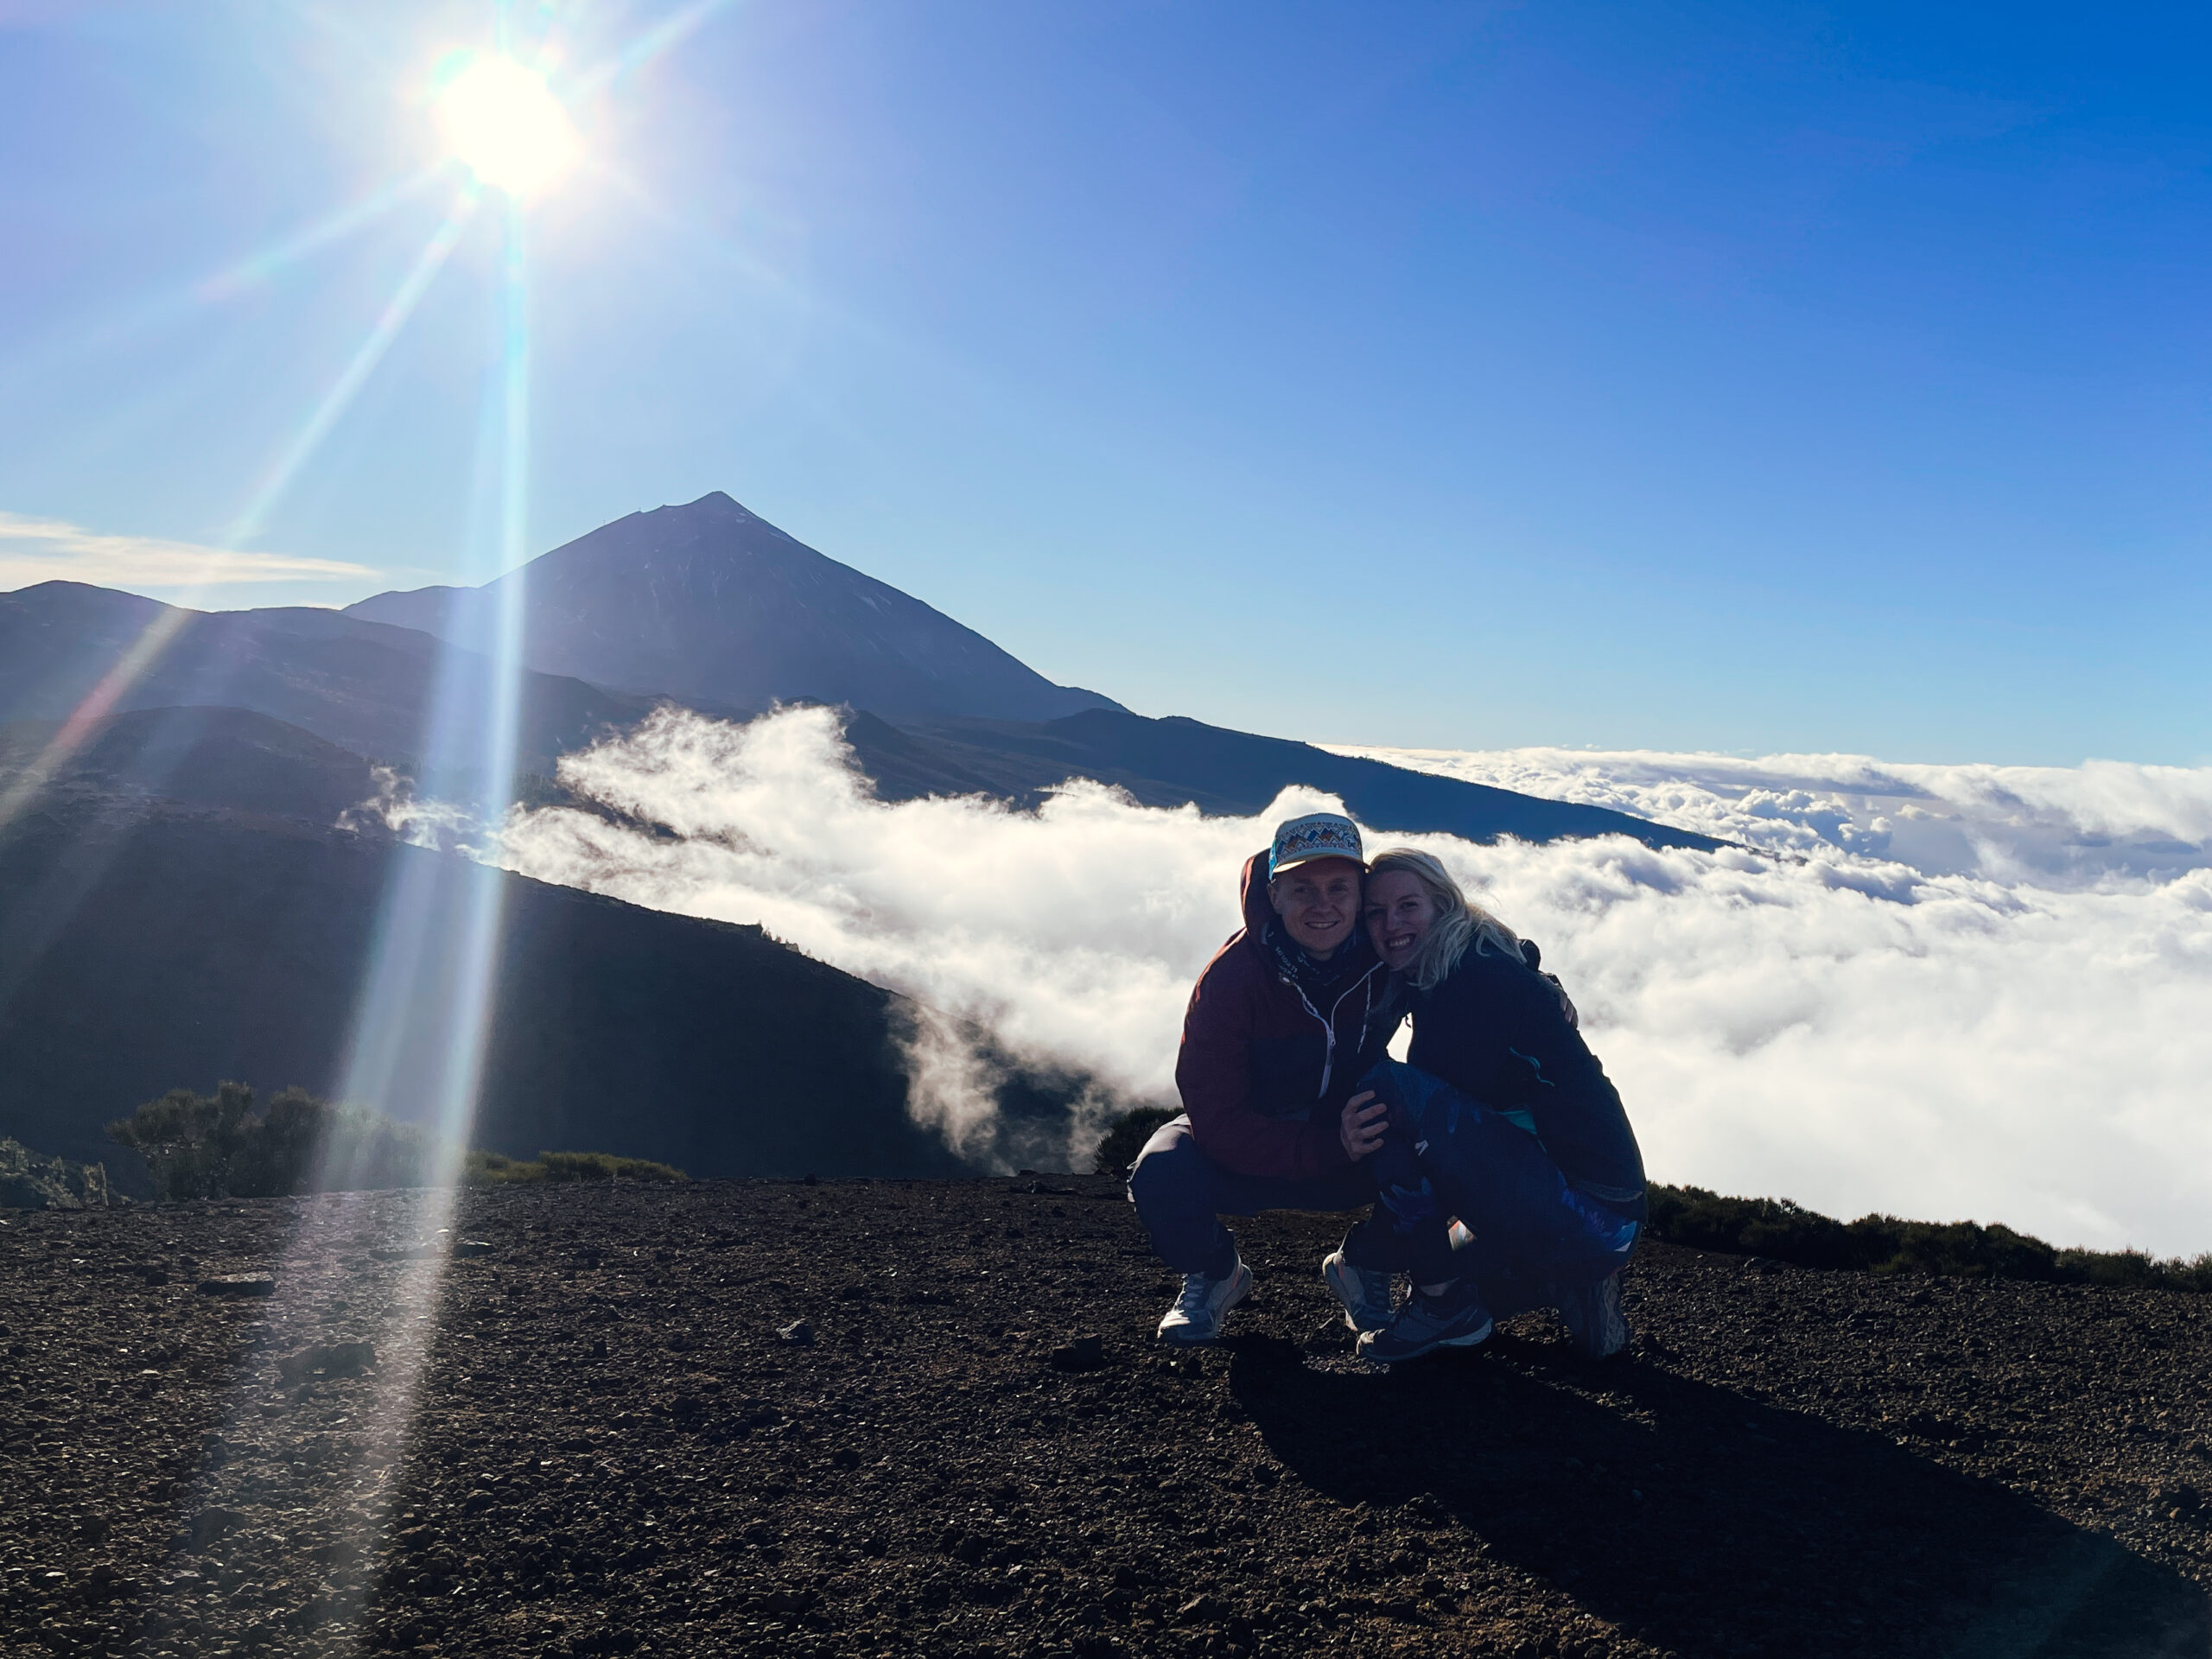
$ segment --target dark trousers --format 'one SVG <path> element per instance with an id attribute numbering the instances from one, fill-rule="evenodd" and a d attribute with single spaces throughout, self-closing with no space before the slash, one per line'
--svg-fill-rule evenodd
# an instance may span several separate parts
<path id="1" fill-rule="evenodd" d="M 1384 1060 L 1360 1081 L 1390 1109 L 1384 1144 L 1368 1161 L 1375 1167 L 1380 1202 L 1376 1216 L 1391 1215 L 1411 1252 L 1408 1262 L 1418 1282 L 1437 1282 L 1472 1274 L 1487 1287 L 1496 1285 L 1497 1300 L 1545 1306 L 1561 1289 L 1594 1284 L 1624 1265 L 1639 1230 L 1637 1223 L 1577 1190 L 1568 1182 L 1531 1129 L 1414 1067 Z M 1435 1250 L 1433 1217 L 1455 1216 L 1473 1236 L 1472 1243 L 1440 1255 Z"/>
<path id="2" fill-rule="evenodd" d="M 1338 1211 L 1370 1205 L 1377 1196 L 1370 1173 L 1363 1163 L 1311 1180 L 1244 1175 L 1217 1166 L 1199 1150 L 1187 1116 L 1178 1116 L 1160 1127 L 1146 1144 L 1129 1173 L 1127 1189 L 1158 1255 L 1175 1273 L 1227 1275 L 1237 1258 L 1235 1236 L 1218 1221 L 1221 1215 L 1249 1216 L 1270 1210 Z M 1409 1260 L 1408 1249 L 1384 1215 L 1357 1224 L 1343 1243 L 1347 1258 L 1361 1267 L 1384 1271 L 1403 1270 Z"/>

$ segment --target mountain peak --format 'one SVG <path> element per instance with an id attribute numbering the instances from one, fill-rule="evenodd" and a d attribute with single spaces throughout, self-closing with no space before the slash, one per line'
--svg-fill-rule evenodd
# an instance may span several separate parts
<path id="1" fill-rule="evenodd" d="M 911 595 L 819 553 L 717 490 L 688 503 L 634 512 L 543 555 L 523 569 L 479 589 L 433 588 L 377 595 L 349 608 L 351 613 L 466 642 L 486 636 L 493 594 L 513 582 L 524 587 L 525 658 L 531 667 L 711 709 L 760 709 L 782 700 L 842 702 L 885 714 L 957 715 L 1035 721 L 1118 704 L 1091 692 L 1052 684 L 990 641 Z"/>
<path id="2" fill-rule="evenodd" d="M 664 519 L 674 522 L 696 521 L 701 523 L 733 522 L 766 523 L 726 492 L 715 490 L 687 503 L 664 505 L 631 514 L 627 518 Z"/>

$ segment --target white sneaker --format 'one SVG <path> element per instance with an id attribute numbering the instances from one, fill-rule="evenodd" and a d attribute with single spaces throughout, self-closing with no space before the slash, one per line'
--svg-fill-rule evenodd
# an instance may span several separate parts
<path id="1" fill-rule="evenodd" d="M 1597 1284 L 1560 1292 L 1558 1305 L 1573 1350 L 1586 1358 L 1604 1359 L 1620 1352 L 1630 1342 L 1632 1332 L 1622 1308 L 1621 1271 L 1618 1270 Z"/>
<path id="2" fill-rule="evenodd" d="M 1156 1332 L 1160 1340 L 1185 1346 L 1209 1343 L 1217 1338 L 1224 1315 L 1250 1294 L 1254 1281 L 1250 1269 L 1239 1259 L 1227 1277 L 1217 1279 L 1200 1274 L 1184 1274 L 1182 1294 L 1160 1322 Z"/>
<path id="3" fill-rule="evenodd" d="M 1321 1267 L 1325 1285 L 1344 1308 L 1344 1323 L 1357 1333 L 1383 1329 L 1390 1324 L 1395 1313 L 1391 1274 L 1362 1268 L 1347 1261 L 1340 1249 L 1325 1258 Z"/>

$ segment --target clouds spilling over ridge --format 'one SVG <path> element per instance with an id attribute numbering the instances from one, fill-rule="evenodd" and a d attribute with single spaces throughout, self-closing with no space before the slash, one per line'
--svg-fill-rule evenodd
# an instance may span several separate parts
<path id="1" fill-rule="evenodd" d="M 1813 832 L 1782 859 L 1754 850 L 1656 851 L 1621 839 L 1479 847 L 1446 837 L 1421 837 L 1513 925 L 1540 942 L 1581 1005 L 1591 1041 L 1623 1090 L 1656 1178 L 1794 1198 L 1830 1211 L 2002 1220 L 2063 1242 L 2193 1253 L 2212 1245 L 2212 1117 L 2202 1081 L 2212 1065 L 2212 873 L 2201 862 L 2156 879 L 2061 867 L 2052 881 L 1938 871 L 1846 850 Z M 1236 925 L 1236 873 L 1278 817 L 1324 799 L 1294 791 L 1253 820 L 1141 808 L 1094 785 L 1072 785 L 1032 817 L 976 799 L 876 804 L 851 769 L 830 713 L 787 710 L 741 728 L 665 710 L 634 734 L 563 760 L 563 779 L 633 823 L 559 808 L 519 815 L 505 835 L 503 860 L 523 873 L 683 912 L 760 924 L 813 955 L 988 1025 L 1013 1049 L 1087 1067 L 1129 1093 L 1167 1096 L 1182 1007 L 1195 973 Z M 2099 820 L 2053 783 L 2039 811 L 2037 847 L 2062 847 L 2181 808 L 2111 806 Z M 1644 808 L 1664 784 L 1632 772 L 1611 785 L 1594 764 L 1588 784 Z M 2126 798 L 2118 782 L 2088 779 L 2082 798 Z"/>

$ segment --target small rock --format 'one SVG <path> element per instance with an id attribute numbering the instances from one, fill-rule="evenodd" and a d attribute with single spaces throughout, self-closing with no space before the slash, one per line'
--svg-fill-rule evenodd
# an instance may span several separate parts
<path id="1" fill-rule="evenodd" d="M 298 1383 L 320 1372 L 327 1377 L 358 1376 L 376 1365 L 378 1360 L 373 1343 L 360 1341 L 312 1346 L 278 1362 L 279 1374 L 287 1383 Z"/>
<path id="2" fill-rule="evenodd" d="M 194 1550 L 200 1550 L 245 1524 L 246 1517 L 238 1512 L 218 1507 L 211 1507 L 194 1516 L 188 1524 L 188 1547 Z"/>
<path id="3" fill-rule="evenodd" d="M 480 1240 L 463 1240 L 454 1245 L 453 1254 L 455 1257 L 465 1258 L 482 1256 L 492 1253 L 494 1247 L 490 1242 Z"/>
<path id="4" fill-rule="evenodd" d="M 778 1340 L 788 1345 L 801 1346 L 811 1345 L 815 1337 L 813 1328 L 809 1321 L 802 1319 L 777 1330 L 776 1334 Z"/>
<path id="5" fill-rule="evenodd" d="M 199 1294 L 222 1298 L 255 1298 L 273 1295 L 276 1281 L 270 1276 L 243 1274 L 214 1276 L 200 1281 L 197 1287 Z"/>
<path id="6" fill-rule="evenodd" d="M 1099 1369 L 1106 1363 L 1102 1336 L 1094 1333 L 1079 1336 L 1052 1351 L 1049 1361 L 1055 1369 L 1067 1371 L 1082 1371 Z"/>

